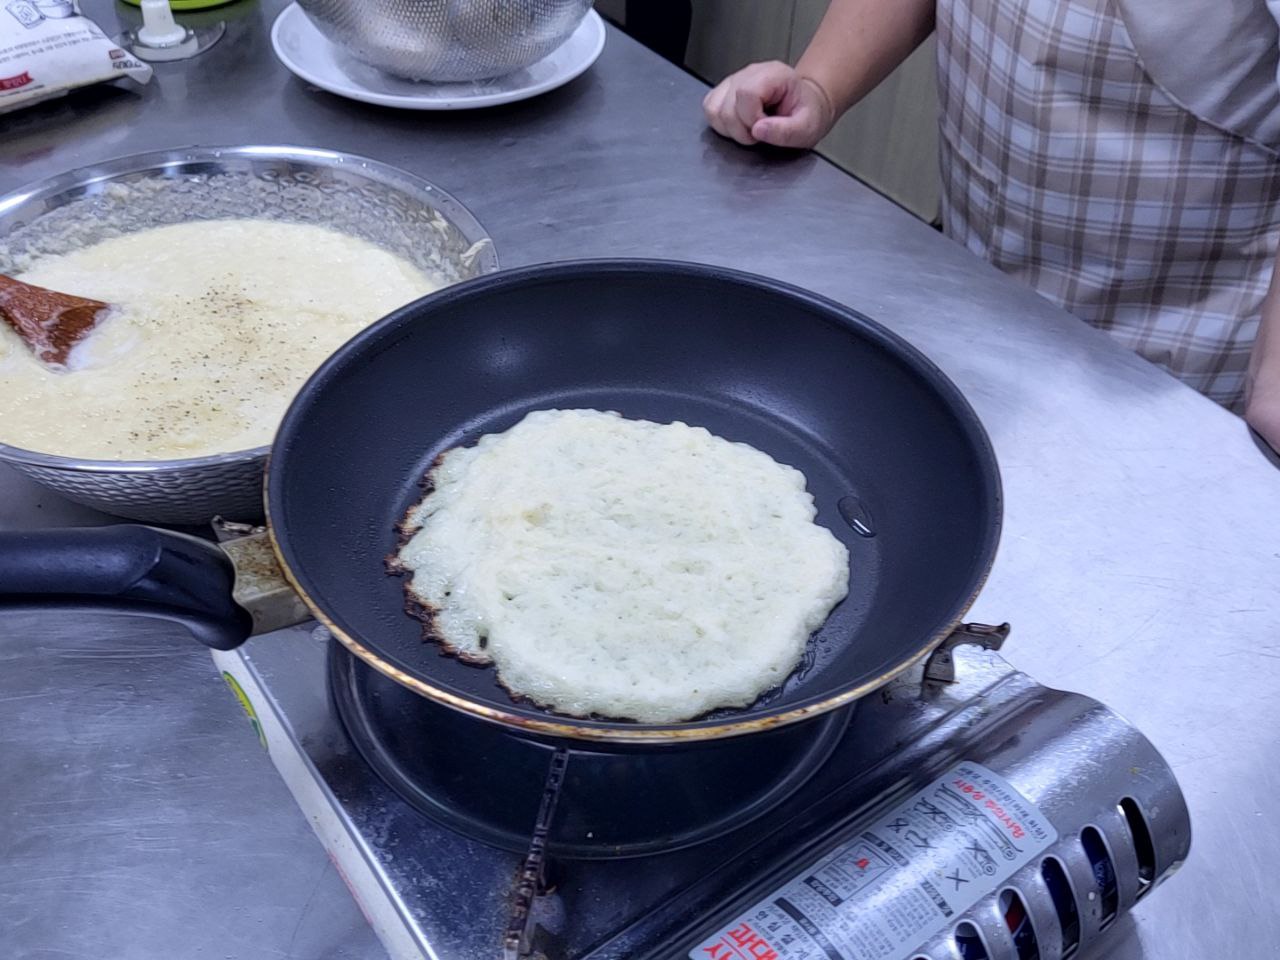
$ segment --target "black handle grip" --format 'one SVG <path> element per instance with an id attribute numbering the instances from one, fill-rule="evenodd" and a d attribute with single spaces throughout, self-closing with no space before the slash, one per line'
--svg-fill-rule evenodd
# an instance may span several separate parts
<path id="1" fill-rule="evenodd" d="M 0 532 L 0 607 L 21 605 L 82 606 L 158 617 L 182 623 L 199 642 L 216 649 L 229 650 L 243 643 L 251 633 L 251 616 L 231 599 L 235 573 L 230 560 L 216 545 L 184 534 L 136 525 L 118 525 L 105 527 L 56 529 L 20 532 Z"/>

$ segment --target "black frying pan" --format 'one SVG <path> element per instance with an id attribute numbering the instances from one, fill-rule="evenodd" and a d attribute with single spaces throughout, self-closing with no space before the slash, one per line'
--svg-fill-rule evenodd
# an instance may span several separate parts
<path id="1" fill-rule="evenodd" d="M 791 286 L 714 267 L 650 261 L 587 261 L 507 271 L 447 289 L 395 312 L 349 341 L 303 386 L 278 431 L 268 472 L 267 505 L 272 534 L 285 572 L 313 610 L 356 655 L 409 688 L 471 714 L 548 735 L 621 741 L 701 739 L 744 733 L 825 712 L 876 688 L 930 651 L 955 626 L 982 584 L 996 550 L 1001 514 L 999 479 L 991 447 L 973 411 L 944 375 L 912 347 L 855 311 Z M 384 571 L 383 560 L 395 547 L 394 525 L 421 493 L 417 484 L 439 452 L 511 426 L 531 409 L 593 407 L 657 421 L 684 420 L 732 440 L 744 441 L 803 471 L 818 505 L 818 519 L 850 548 L 850 593 L 812 640 L 805 664 L 783 687 L 749 707 L 671 726 L 573 719 L 515 701 L 496 683 L 492 669 L 464 665 L 423 640 L 420 623 L 404 613 L 403 582 Z M 244 618 L 219 606 L 226 587 L 211 566 L 186 558 L 167 568 L 148 600 L 152 612 L 184 616 L 197 604 L 203 641 L 226 647 L 245 638 Z M 60 534 L 60 556 L 9 535 L 0 565 L 0 592 L 76 595 L 85 564 L 78 534 Z M 30 558 L 43 550 L 44 570 L 32 572 Z M 177 582 L 187 595 L 176 599 L 168 590 Z"/>

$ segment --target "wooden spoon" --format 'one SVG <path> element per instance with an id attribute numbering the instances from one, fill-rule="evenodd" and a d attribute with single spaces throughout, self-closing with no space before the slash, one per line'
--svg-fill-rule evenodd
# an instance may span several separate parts
<path id="1" fill-rule="evenodd" d="M 41 362 L 54 366 L 64 366 L 72 348 L 93 330 L 110 305 L 104 302 L 62 293 L 26 283 L 0 273 L 0 316 L 9 323 Z"/>

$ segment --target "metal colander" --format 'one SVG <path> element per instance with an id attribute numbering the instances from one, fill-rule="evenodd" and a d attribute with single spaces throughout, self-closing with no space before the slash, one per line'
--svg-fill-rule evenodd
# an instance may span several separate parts
<path id="1" fill-rule="evenodd" d="M 472 81 L 505 75 L 526 67 L 546 56 L 567 40 L 591 8 L 590 0 L 345 0 L 298 0 L 300 6 L 326 38 L 360 61 L 385 72 L 410 79 L 438 82 Z"/>

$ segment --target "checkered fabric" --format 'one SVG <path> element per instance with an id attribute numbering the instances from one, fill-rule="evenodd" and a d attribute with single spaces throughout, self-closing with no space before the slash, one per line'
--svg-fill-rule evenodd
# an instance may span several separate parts
<path id="1" fill-rule="evenodd" d="M 955 240 L 1213 399 L 1238 412 L 1242 404 L 1244 375 L 1280 236 L 1280 160 L 1271 149 L 1220 130 L 1176 105 L 1147 77 L 1112 0 L 938 0 L 937 21 L 944 229 Z"/>

